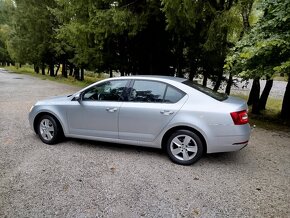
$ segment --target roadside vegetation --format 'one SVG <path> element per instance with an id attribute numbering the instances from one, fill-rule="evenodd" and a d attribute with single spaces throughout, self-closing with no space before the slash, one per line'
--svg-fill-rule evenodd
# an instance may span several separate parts
<path id="1" fill-rule="evenodd" d="M 285 120 L 281 119 L 280 113 L 280 109 L 282 105 L 282 100 L 269 97 L 267 101 L 266 110 L 261 111 L 259 115 L 251 113 L 251 105 L 249 108 L 250 125 L 269 130 L 283 131 L 290 132 L 290 127 L 289 123 L 285 122 Z M 6 66 L 5 69 L 15 73 L 24 74 L 40 78 L 44 80 L 48 80 L 70 85 L 77 86 L 81 88 L 85 87 L 95 82 L 109 77 L 109 75 L 101 73 L 102 74 L 97 74 L 89 71 L 85 71 L 84 76 L 84 80 L 82 81 L 76 80 L 73 76 L 69 76 L 65 78 L 61 75 L 56 75 L 55 77 L 51 77 L 47 74 L 44 75 L 35 73 L 33 67 L 29 65 L 25 65 L 20 68 L 15 66 Z M 249 95 L 236 94 L 232 94 L 232 96 L 238 97 L 247 101 Z"/>
<path id="2" fill-rule="evenodd" d="M 25 74 L 40 78 L 43 80 L 49 80 L 58 82 L 70 85 L 72 85 L 80 87 L 85 87 L 93 83 L 103 79 L 108 78 L 108 75 L 103 73 L 98 73 L 98 74 L 93 72 L 87 71 L 84 74 L 84 78 L 83 80 L 79 80 L 75 79 L 76 78 L 72 76 L 64 77 L 60 74 L 61 75 L 56 75 L 52 77 L 47 74 L 41 75 L 43 74 L 36 74 L 33 68 L 33 66 L 27 65 L 25 65 L 20 68 L 18 66 L 14 66 L 10 65 L 12 66 L 5 66 L 4 69 L 5 69 L 12 72 L 21 74 Z"/>
<path id="3" fill-rule="evenodd" d="M 226 83 L 225 93 L 229 94 L 237 76 L 245 80 L 254 79 L 249 96 L 246 97 L 253 119 L 275 121 L 283 126 L 290 122 L 290 4 L 284 0 L 227 0 L 223 1 L 213 0 L 158 0 L 154 1 L 114 0 L 98 0 L 94 1 L 84 0 L 0 0 L 0 64 L 14 71 L 30 73 L 48 79 L 47 73 L 51 79 L 80 86 L 84 86 L 101 78 L 108 76 L 112 77 L 116 71 L 120 76 L 136 74 L 167 75 L 185 77 L 191 80 L 201 76 L 204 87 L 210 82 L 215 90 L 219 90 L 221 84 Z M 278 104 L 271 106 L 269 96 L 273 83 L 273 79 L 286 80 L 287 84 L 283 100 Z M 260 79 L 268 80 L 260 96 Z M 33 71 L 24 67 L 25 63 L 33 66 Z"/>
<path id="4" fill-rule="evenodd" d="M 269 97 L 267 101 L 266 108 L 267 109 L 260 111 L 259 115 L 251 113 L 252 106 L 249 106 L 249 115 L 250 125 L 269 130 L 273 130 L 280 131 L 290 132 L 290 126 L 288 122 L 281 118 L 280 109 L 282 106 L 283 101 L 281 99 L 277 99 L 272 97 Z M 238 97 L 247 101 L 248 97 L 247 95 L 236 94 L 232 94 L 232 96 Z"/>

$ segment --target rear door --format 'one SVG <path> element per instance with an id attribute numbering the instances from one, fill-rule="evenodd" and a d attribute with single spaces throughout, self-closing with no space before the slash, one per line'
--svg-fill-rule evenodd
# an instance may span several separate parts
<path id="1" fill-rule="evenodd" d="M 122 104 L 119 114 L 119 139 L 142 141 L 148 142 L 153 141 L 175 115 L 185 102 L 185 93 L 168 84 L 159 81 L 143 80 L 135 80 L 128 92 L 128 100 Z"/>

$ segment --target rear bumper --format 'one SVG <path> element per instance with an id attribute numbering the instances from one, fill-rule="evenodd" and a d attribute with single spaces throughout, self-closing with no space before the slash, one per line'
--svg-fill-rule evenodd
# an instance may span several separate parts
<path id="1" fill-rule="evenodd" d="M 231 127 L 233 128 L 230 130 L 228 135 L 219 136 L 215 136 L 212 141 L 208 146 L 207 149 L 207 153 L 229 152 L 240 150 L 247 146 L 250 138 L 251 129 L 249 125 L 247 123 L 247 125 Z M 234 132 L 236 134 L 230 134 Z"/>
<path id="2" fill-rule="evenodd" d="M 242 149 L 248 145 L 248 141 L 249 141 L 248 137 L 244 137 L 238 136 L 240 137 L 225 137 L 217 138 L 216 143 L 215 145 L 208 147 L 207 153 L 213 153 L 224 152 L 228 152 L 237 151 Z"/>

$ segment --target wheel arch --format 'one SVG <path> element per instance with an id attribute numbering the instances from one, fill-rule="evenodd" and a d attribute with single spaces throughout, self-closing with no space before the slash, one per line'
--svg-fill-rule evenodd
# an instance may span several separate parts
<path id="1" fill-rule="evenodd" d="M 167 130 L 165 134 L 164 134 L 162 138 L 161 145 L 162 149 L 166 149 L 166 143 L 171 134 L 178 130 L 187 130 L 192 132 L 198 135 L 200 138 L 204 146 L 204 154 L 207 153 L 207 143 L 205 137 L 197 130 L 191 127 L 183 125 L 184 126 L 177 126 L 170 128 L 172 129 Z"/>
<path id="2" fill-rule="evenodd" d="M 37 124 L 39 120 L 42 116 L 47 115 L 52 116 L 56 121 L 59 126 L 60 126 L 62 133 L 64 133 L 64 129 L 62 124 L 59 118 L 54 114 L 50 112 L 48 112 L 44 111 L 46 112 L 41 112 L 36 115 L 34 119 L 33 126 L 35 133 L 38 134 L 37 128 Z"/>

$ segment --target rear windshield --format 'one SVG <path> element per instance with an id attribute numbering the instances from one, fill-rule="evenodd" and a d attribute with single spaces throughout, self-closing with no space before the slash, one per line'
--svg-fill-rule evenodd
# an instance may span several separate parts
<path id="1" fill-rule="evenodd" d="M 227 94 L 221 93 L 214 91 L 211 89 L 203 86 L 194 81 L 187 80 L 183 82 L 182 83 L 187 85 L 207 95 L 219 101 L 223 101 L 227 99 L 228 98 Z"/>

